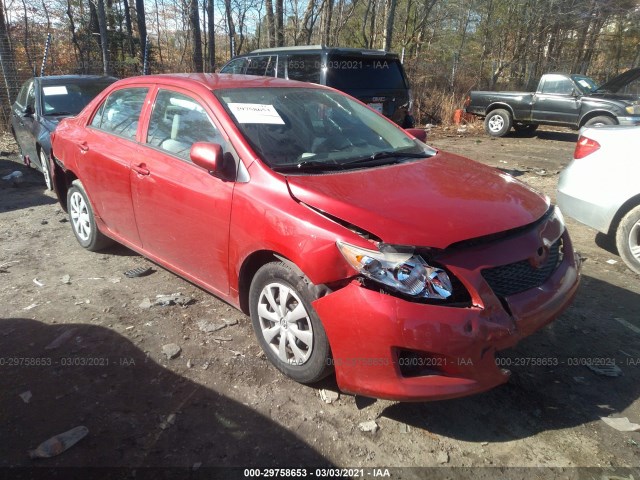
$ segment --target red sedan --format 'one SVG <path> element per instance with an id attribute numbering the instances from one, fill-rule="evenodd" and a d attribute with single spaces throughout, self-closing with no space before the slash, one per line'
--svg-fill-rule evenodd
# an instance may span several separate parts
<path id="1" fill-rule="evenodd" d="M 52 139 L 56 189 L 81 246 L 98 251 L 114 239 L 250 314 L 256 335 L 268 359 L 285 374 L 299 382 L 312 383 L 335 371 L 339 387 L 347 392 L 397 400 L 429 400 L 457 397 L 486 390 L 507 381 L 509 372 L 496 366 L 494 354 L 552 321 L 570 304 L 578 286 L 580 270 L 560 212 L 546 198 L 508 175 L 458 156 L 435 150 L 358 101 L 330 88 L 270 78 L 198 74 L 137 77 L 119 81 L 103 92 L 76 117 L 61 121 Z"/>

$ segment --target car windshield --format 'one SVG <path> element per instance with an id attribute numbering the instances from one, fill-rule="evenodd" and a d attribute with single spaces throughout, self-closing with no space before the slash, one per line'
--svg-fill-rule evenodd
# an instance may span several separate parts
<path id="1" fill-rule="evenodd" d="M 402 162 L 433 156 L 436 152 L 425 144 L 410 137 L 401 129 L 363 105 L 339 93 L 320 89 L 300 88 L 249 88 L 219 90 L 214 92 L 251 146 L 267 165 L 277 171 L 300 172 L 335 170 L 366 167 Z"/>
<path id="2" fill-rule="evenodd" d="M 588 94 L 596 90 L 598 87 L 594 80 L 589 77 L 581 75 L 572 75 L 571 77 L 574 81 L 583 94 Z"/>
<path id="3" fill-rule="evenodd" d="M 76 115 L 94 98 L 112 82 L 83 82 L 81 83 L 66 83 L 54 84 L 48 83 L 42 86 L 42 105 L 43 115 L 47 116 L 64 115 Z"/>

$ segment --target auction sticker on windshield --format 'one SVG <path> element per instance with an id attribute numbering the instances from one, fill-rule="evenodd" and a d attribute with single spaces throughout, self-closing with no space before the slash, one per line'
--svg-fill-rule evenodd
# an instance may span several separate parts
<path id="1" fill-rule="evenodd" d="M 242 103 L 228 103 L 229 108 L 239 123 L 244 124 L 277 124 L 282 125 L 285 123 L 276 110 L 273 105 Z"/>
<path id="2" fill-rule="evenodd" d="M 67 95 L 68 93 L 66 86 L 51 86 L 47 87 L 43 87 L 43 92 L 45 96 L 62 95 Z"/>

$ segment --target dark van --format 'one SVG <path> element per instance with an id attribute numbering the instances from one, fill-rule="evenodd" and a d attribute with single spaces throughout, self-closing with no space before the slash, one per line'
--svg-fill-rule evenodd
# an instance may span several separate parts
<path id="1" fill-rule="evenodd" d="M 415 120 L 411 113 L 412 101 L 410 87 L 398 55 L 380 50 L 374 50 L 343 48 L 334 48 L 323 46 L 298 46 L 290 47 L 260 49 L 232 59 L 220 69 L 220 73 L 229 73 L 268 76 L 315 83 L 332 87 L 353 96 L 394 121 L 403 128 L 411 128 L 415 126 Z"/>

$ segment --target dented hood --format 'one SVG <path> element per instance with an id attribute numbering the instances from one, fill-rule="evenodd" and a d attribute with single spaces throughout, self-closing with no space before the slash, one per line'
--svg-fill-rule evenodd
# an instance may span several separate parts
<path id="1" fill-rule="evenodd" d="M 292 196 L 299 201 L 372 233 L 386 243 L 439 248 L 444 248 L 456 242 L 500 232 L 529 224 L 540 218 L 548 209 L 548 199 L 507 174 L 453 154 L 438 152 L 434 157 L 409 163 L 320 175 L 288 176 L 287 180 Z"/>

